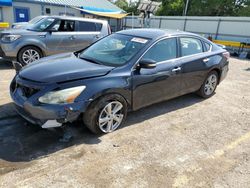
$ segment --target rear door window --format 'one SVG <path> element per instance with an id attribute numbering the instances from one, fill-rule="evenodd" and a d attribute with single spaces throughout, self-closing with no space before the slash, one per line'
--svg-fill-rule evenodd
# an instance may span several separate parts
<path id="1" fill-rule="evenodd" d="M 101 31 L 102 27 L 102 24 L 101 23 L 89 22 L 79 21 L 79 31 L 91 31 L 95 32 L 96 31 Z"/>
<path id="2" fill-rule="evenodd" d="M 200 40 L 195 38 L 187 37 L 186 38 L 182 37 L 181 39 L 180 37 L 181 50 L 181 54 L 182 56 L 186 56 L 195 54 L 202 53 L 203 51 L 202 44 Z"/>

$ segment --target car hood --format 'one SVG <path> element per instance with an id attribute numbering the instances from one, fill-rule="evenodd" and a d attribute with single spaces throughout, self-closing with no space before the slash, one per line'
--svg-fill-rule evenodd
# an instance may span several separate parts
<path id="1" fill-rule="evenodd" d="M 41 59 L 24 67 L 19 73 L 19 76 L 22 78 L 33 81 L 47 83 L 52 83 L 69 81 L 79 79 L 88 78 L 92 77 L 103 76 L 109 73 L 114 67 L 106 66 L 92 63 L 78 58 L 72 53 L 63 53 L 65 54 L 56 55 L 44 58 Z"/>
<path id="2" fill-rule="evenodd" d="M 11 25 L 22 25 L 29 24 L 29 22 L 16 22 Z"/>
<path id="3" fill-rule="evenodd" d="M 1 35 L 11 34 L 13 35 L 17 34 L 15 35 L 22 35 L 24 36 L 29 35 L 27 36 L 36 35 L 44 35 L 47 33 L 45 32 L 32 31 L 27 29 L 26 30 L 26 26 L 28 27 L 28 25 L 25 25 L 23 27 L 19 28 L 10 29 L 2 31 L 1 30 Z"/>
<path id="4" fill-rule="evenodd" d="M 29 28 L 32 24 L 31 24 L 27 22 L 17 22 L 19 23 L 14 23 L 11 25 L 16 27 L 14 28 L 11 29 L 25 29 Z"/>

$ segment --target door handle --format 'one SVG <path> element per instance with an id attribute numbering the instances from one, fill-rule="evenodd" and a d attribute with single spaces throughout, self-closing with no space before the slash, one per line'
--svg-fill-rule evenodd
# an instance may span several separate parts
<path id="1" fill-rule="evenodd" d="M 202 62 L 207 63 L 210 59 L 209 58 L 206 58 L 202 60 L 204 61 Z"/>
<path id="2" fill-rule="evenodd" d="M 95 38 L 98 39 L 101 37 L 99 35 L 95 35 Z"/>
<path id="3" fill-rule="evenodd" d="M 70 40 L 74 40 L 75 38 L 75 36 L 70 36 L 69 38 Z"/>
<path id="4" fill-rule="evenodd" d="M 172 69 L 172 72 L 177 72 L 181 71 L 181 67 L 177 67 L 177 68 Z"/>

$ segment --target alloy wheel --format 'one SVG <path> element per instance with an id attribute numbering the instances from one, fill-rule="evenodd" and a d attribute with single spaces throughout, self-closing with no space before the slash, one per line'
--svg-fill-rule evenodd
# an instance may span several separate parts
<path id="1" fill-rule="evenodd" d="M 27 50 L 23 52 L 22 57 L 23 62 L 26 64 L 32 63 L 34 61 L 40 59 L 40 55 L 39 54 L 36 50 L 32 49 L 27 49 Z"/>
<path id="2" fill-rule="evenodd" d="M 204 91 L 204 93 L 208 96 L 212 94 L 216 88 L 217 84 L 217 76 L 215 74 L 211 74 L 208 78 L 205 84 Z"/>
<path id="3" fill-rule="evenodd" d="M 123 107 L 122 103 L 121 103 L 117 101 L 115 101 L 108 103 L 101 111 L 98 121 L 99 127 L 100 128 L 102 132 L 107 133 L 112 132 L 118 128 L 122 122 L 122 121 L 124 117 L 123 110 L 122 112 Z"/>

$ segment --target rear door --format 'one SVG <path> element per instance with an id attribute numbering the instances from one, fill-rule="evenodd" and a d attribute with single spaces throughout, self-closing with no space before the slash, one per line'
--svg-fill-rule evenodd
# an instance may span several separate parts
<path id="1" fill-rule="evenodd" d="M 181 94 L 184 94 L 196 91 L 200 88 L 203 82 L 209 68 L 208 64 L 207 63 L 207 56 L 208 54 L 204 52 L 203 42 L 198 38 L 187 36 L 189 37 L 180 37 L 179 39 L 181 58 L 180 59 L 182 75 L 182 80 Z"/>
<path id="2" fill-rule="evenodd" d="M 67 20 L 59 19 L 52 25 L 50 29 L 54 31 L 48 33 L 46 37 L 46 44 L 48 52 L 48 55 L 66 52 L 71 52 L 75 51 L 76 37 L 76 35 L 74 34 L 78 33 L 74 30 L 76 29 L 74 20 Z"/>
<path id="3" fill-rule="evenodd" d="M 151 59 L 157 62 L 156 68 L 152 69 L 135 69 L 132 74 L 133 78 L 133 103 L 134 109 L 138 109 L 142 107 L 178 96 L 180 91 L 181 83 L 181 74 L 179 64 L 177 60 L 178 53 L 177 52 L 177 42 L 176 38 L 167 38 L 169 39 L 164 39 L 158 42 L 152 47 L 149 50 L 141 59 Z"/>
<path id="4" fill-rule="evenodd" d="M 100 23 L 91 22 L 85 21 L 78 21 L 77 31 L 75 35 L 76 40 L 77 42 L 75 45 L 76 50 L 80 50 L 88 46 L 97 40 L 101 37 L 100 34 L 102 28 L 102 24 Z"/>

